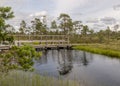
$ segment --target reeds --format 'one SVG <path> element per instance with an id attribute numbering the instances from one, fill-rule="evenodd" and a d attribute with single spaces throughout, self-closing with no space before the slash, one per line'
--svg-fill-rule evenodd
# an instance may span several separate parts
<path id="1" fill-rule="evenodd" d="M 80 86 L 79 83 L 75 82 L 77 81 L 64 80 L 60 79 L 61 78 L 57 79 L 53 78 L 54 77 L 40 76 L 40 75 L 29 72 L 17 71 L 13 71 L 11 72 L 3 78 L 0 80 L 0 86 Z"/>

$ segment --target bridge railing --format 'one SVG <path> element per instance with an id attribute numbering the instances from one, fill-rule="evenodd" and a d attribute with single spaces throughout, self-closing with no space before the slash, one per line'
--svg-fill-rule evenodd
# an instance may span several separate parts
<path id="1" fill-rule="evenodd" d="M 19 45 L 23 43 L 31 43 L 38 42 L 36 43 L 47 45 L 48 44 L 52 44 L 56 45 L 61 44 L 69 44 L 69 36 L 67 35 L 14 35 L 15 39 L 15 44 Z"/>

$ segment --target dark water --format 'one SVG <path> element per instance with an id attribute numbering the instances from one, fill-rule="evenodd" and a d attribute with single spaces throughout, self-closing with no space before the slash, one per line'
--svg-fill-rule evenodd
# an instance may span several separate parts
<path id="1" fill-rule="evenodd" d="M 40 59 L 36 61 L 34 67 L 36 72 L 42 74 L 47 74 L 45 75 L 56 77 L 56 78 L 60 76 L 61 77 L 64 79 L 76 80 L 78 81 L 85 86 L 120 86 L 120 59 L 113 59 L 109 57 L 101 55 L 94 54 L 82 51 L 72 50 L 48 50 L 50 51 L 45 51 L 44 50 L 43 55 Z"/>

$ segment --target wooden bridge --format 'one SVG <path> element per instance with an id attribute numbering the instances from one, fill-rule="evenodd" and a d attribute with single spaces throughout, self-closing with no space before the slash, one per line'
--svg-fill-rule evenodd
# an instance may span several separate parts
<path id="1" fill-rule="evenodd" d="M 58 46 L 61 45 L 59 46 L 64 45 L 68 45 L 69 43 L 69 36 L 67 35 L 15 35 L 15 45 L 20 46 L 23 44 L 29 43 L 34 45 L 38 44 L 36 45 L 45 46 L 46 46 L 50 45 L 48 46 L 53 45 L 56 46 L 54 45 Z"/>
<path id="2" fill-rule="evenodd" d="M 69 36 L 67 35 L 14 35 L 15 41 L 14 40 L 14 45 L 19 46 L 21 46 L 25 44 L 29 44 L 33 46 L 37 49 L 39 48 L 40 49 L 57 48 L 69 48 L 73 45 L 70 44 Z M 1 49 L 6 49 L 2 47 Z"/>

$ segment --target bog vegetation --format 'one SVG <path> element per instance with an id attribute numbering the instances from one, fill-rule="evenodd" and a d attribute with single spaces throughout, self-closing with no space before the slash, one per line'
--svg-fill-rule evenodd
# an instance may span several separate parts
<path id="1" fill-rule="evenodd" d="M 94 53 L 105 55 L 112 57 L 120 58 L 120 52 L 119 48 L 112 47 L 109 45 L 110 46 L 106 45 L 106 46 L 103 44 L 95 44 L 91 45 L 86 45 L 76 46 L 72 48 L 79 50 L 82 50 Z"/>

